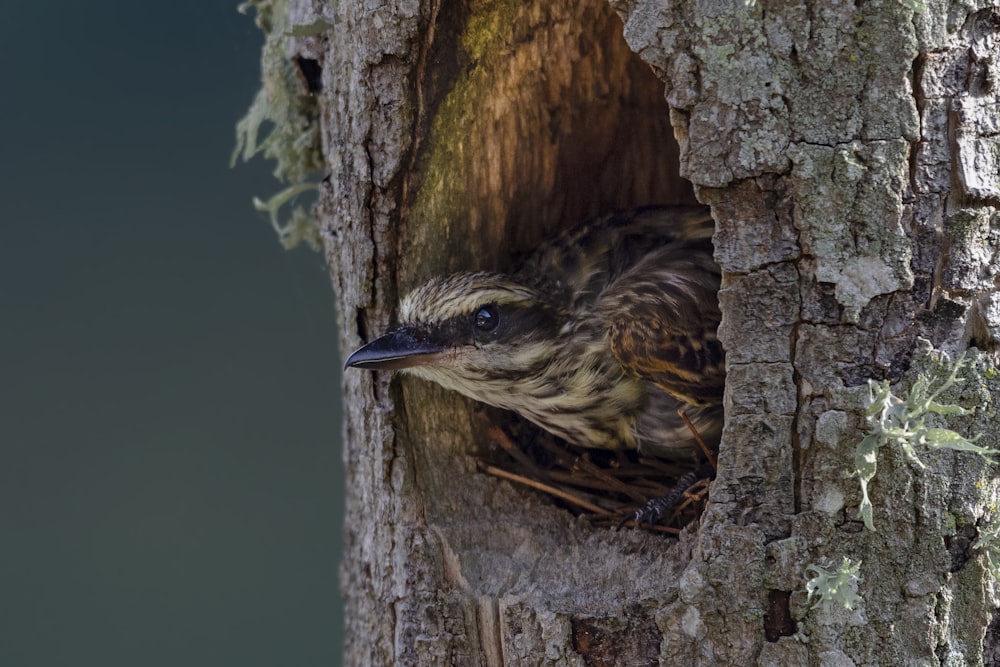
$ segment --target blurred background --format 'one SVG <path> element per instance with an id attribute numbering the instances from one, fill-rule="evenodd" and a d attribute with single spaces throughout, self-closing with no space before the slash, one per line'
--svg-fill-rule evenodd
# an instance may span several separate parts
<path id="1" fill-rule="evenodd" d="M 286 252 L 250 199 L 280 190 L 263 160 L 229 169 L 235 126 L 259 86 L 261 34 L 233 0 L 184 0 L 156 4 L 125 1 L 57 2 L 7 3 L 0 27 L 0 155 L 0 666 L 339 665 L 342 622 L 337 584 L 342 514 L 339 367 L 333 297 L 321 256 L 305 248 Z"/>

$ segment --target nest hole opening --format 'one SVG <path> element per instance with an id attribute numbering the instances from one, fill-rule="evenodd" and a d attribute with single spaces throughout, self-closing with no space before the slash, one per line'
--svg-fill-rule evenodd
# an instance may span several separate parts
<path id="1" fill-rule="evenodd" d="M 421 83 L 425 108 L 417 127 L 418 145 L 403 213 L 402 246 L 405 255 L 399 280 L 404 293 L 436 274 L 473 269 L 514 271 L 518 258 L 565 229 L 599 215 L 651 205 L 697 205 L 692 185 L 680 175 L 679 149 L 671 124 L 664 83 L 625 42 L 622 22 L 604 0 L 586 0 L 569 9 L 541 3 L 495 3 L 485 8 L 475 3 L 449 3 L 436 18 L 435 38 L 426 55 L 432 73 Z M 448 401 L 442 418 L 476 445 L 466 448 L 481 472 L 496 474 L 498 470 L 557 488 L 574 498 L 551 496 L 557 505 L 613 527 L 625 511 L 663 494 L 684 471 L 642 458 L 638 453 L 575 449 L 511 413 L 476 406 L 472 401 Z M 707 492 L 707 487 L 697 489 L 671 521 L 670 533 L 699 515 Z M 410 418 L 410 428 L 417 442 L 442 442 L 428 427 L 431 420 Z M 429 447 L 426 474 L 436 476 L 443 467 L 432 459 L 455 455 L 453 447 Z"/>

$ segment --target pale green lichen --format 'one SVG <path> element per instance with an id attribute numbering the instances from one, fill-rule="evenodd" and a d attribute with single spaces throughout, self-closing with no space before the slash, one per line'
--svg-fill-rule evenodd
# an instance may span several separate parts
<path id="1" fill-rule="evenodd" d="M 984 529 L 980 530 L 978 540 L 973 544 L 973 548 L 981 551 L 985 558 L 987 568 L 995 580 L 1000 580 L 1000 517 L 996 516 L 994 507 L 994 519 L 988 523 Z"/>
<path id="2" fill-rule="evenodd" d="M 256 197 L 253 198 L 253 204 L 256 210 L 268 213 L 270 223 L 277 234 L 282 245 L 287 249 L 292 249 L 303 241 L 316 251 L 320 249 L 318 221 L 301 206 L 295 206 L 292 210 L 290 219 L 284 220 L 280 219 L 280 209 L 290 200 L 305 192 L 318 189 L 318 183 L 306 182 L 293 185 L 286 188 L 264 201 Z"/>
<path id="3" fill-rule="evenodd" d="M 1000 452 L 975 444 L 979 436 L 969 439 L 950 429 L 930 426 L 927 422 L 928 415 L 955 416 L 969 415 L 974 411 L 958 405 L 938 402 L 940 395 L 956 384 L 965 380 L 957 375 L 966 363 L 963 356 L 956 362 L 940 385 L 933 389 L 931 379 L 920 373 L 904 399 L 893 395 L 888 381 L 877 382 L 869 379 L 869 392 L 865 414 L 872 428 L 855 450 L 855 473 L 860 479 L 862 498 L 858 512 L 868 529 L 873 530 L 873 506 L 868 493 L 868 484 L 876 475 L 879 450 L 886 445 L 896 445 L 914 465 L 921 469 L 926 467 L 917 454 L 918 448 L 929 450 L 947 449 L 972 452 L 991 460 L 991 456 Z"/>
<path id="4" fill-rule="evenodd" d="M 825 613 L 829 612 L 831 607 L 835 604 L 849 610 L 853 609 L 862 599 L 857 593 L 857 587 L 860 577 L 859 573 L 861 562 L 844 557 L 840 565 L 835 568 L 829 563 L 825 566 L 813 564 L 806 567 L 806 575 L 813 574 L 806 582 L 805 586 L 808 600 L 816 599 L 811 608 L 822 606 Z"/>
<path id="5" fill-rule="evenodd" d="M 293 64 L 286 56 L 286 40 L 293 35 L 303 34 L 314 35 L 330 26 L 321 20 L 305 26 L 289 26 L 287 0 L 249 0 L 238 7 L 239 12 L 246 13 L 252 8 L 256 11 L 256 23 L 266 36 L 261 58 L 262 85 L 246 114 L 236 125 L 236 144 L 231 160 L 231 166 L 241 159 L 246 162 L 258 154 L 275 161 L 274 177 L 288 186 L 265 201 L 254 198 L 255 208 L 268 212 L 270 221 L 284 246 L 289 249 L 304 241 L 315 249 L 319 249 L 319 224 L 303 207 L 294 207 L 289 219 L 283 220 L 279 214 L 281 208 L 300 194 L 318 188 L 318 182 L 309 180 L 311 176 L 324 168 L 319 131 L 317 102 L 314 96 L 303 89 Z"/>

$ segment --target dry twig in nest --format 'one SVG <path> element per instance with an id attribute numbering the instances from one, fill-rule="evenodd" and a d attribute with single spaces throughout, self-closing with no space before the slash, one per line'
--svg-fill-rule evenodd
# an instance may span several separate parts
<path id="1" fill-rule="evenodd" d="M 517 437 L 517 441 L 528 440 L 525 446 L 518 446 L 504 430 L 487 423 L 484 429 L 490 444 L 490 461 L 481 460 L 478 465 L 483 472 L 529 487 L 547 494 L 576 515 L 585 517 L 597 525 L 612 527 L 651 499 L 664 497 L 687 470 L 681 466 L 653 459 L 643 458 L 632 452 L 574 448 L 540 431 L 526 438 Z M 650 527 L 657 531 L 675 535 L 685 526 L 699 517 L 707 499 L 709 480 L 703 479 L 697 481 L 681 498 L 661 524 Z M 631 521 L 624 525 L 634 526 Z"/>

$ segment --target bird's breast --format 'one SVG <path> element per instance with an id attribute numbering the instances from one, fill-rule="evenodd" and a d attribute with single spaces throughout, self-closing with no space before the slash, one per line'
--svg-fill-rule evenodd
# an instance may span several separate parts
<path id="1" fill-rule="evenodd" d="M 634 423 L 646 400 L 644 384 L 625 374 L 602 339 L 576 336 L 573 341 L 554 352 L 550 361 L 538 375 L 522 380 L 499 395 L 501 407 L 515 411 L 550 432 L 574 444 L 582 446 L 614 449 L 635 448 Z"/>

